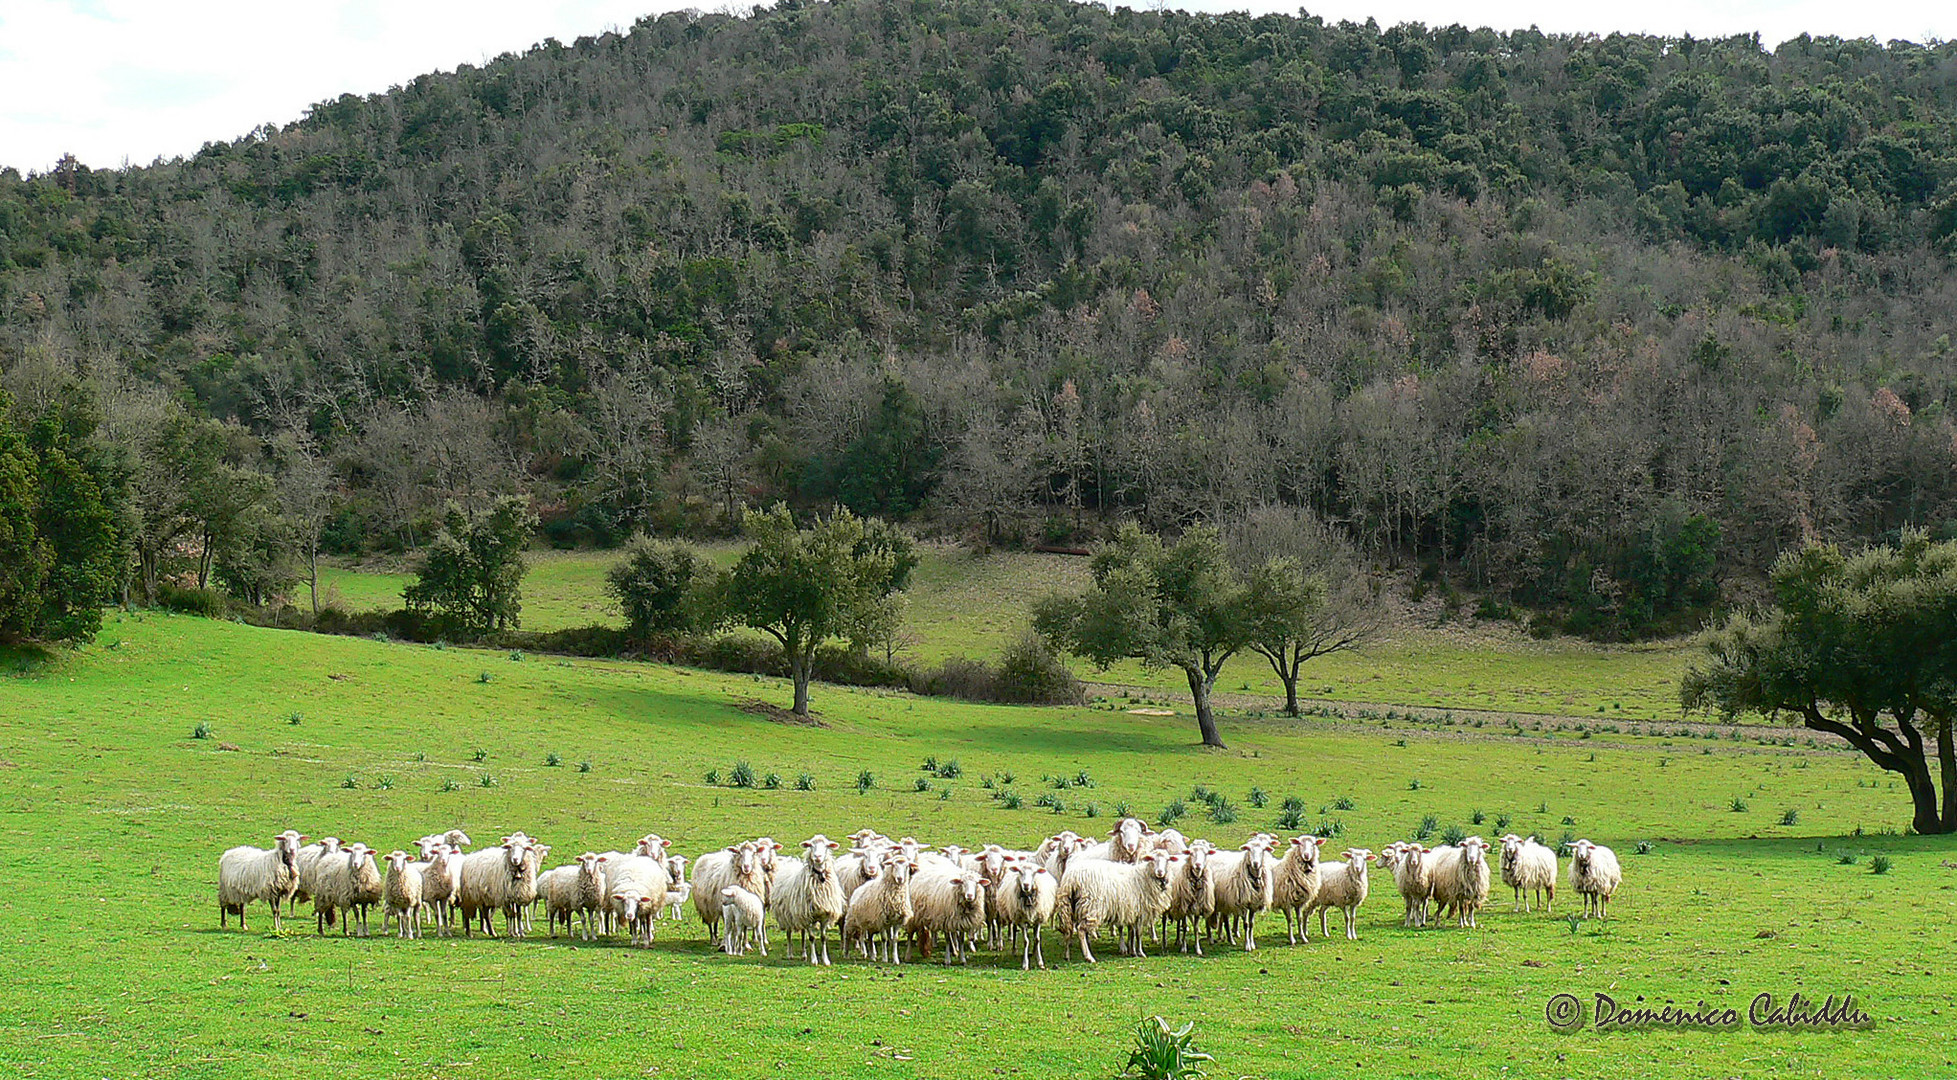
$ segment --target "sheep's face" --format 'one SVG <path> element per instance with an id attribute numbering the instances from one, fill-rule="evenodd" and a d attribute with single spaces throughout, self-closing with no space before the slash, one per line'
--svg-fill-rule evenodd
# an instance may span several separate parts
<path id="1" fill-rule="evenodd" d="M 1048 875 L 1048 871 L 1043 867 L 1029 861 L 1018 863 L 1010 871 L 1014 876 L 1018 893 L 1022 901 L 1030 905 L 1038 896 L 1040 879 L 1041 875 Z"/>
<path id="2" fill-rule="evenodd" d="M 750 842 L 741 844 L 729 849 L 733 856 L 733 867 L 741 877 L 751 876 L 760 868 L 759 855 L 754 845 Z"/>
<path id="3" fill-rule="evenodd" d="M 1254 840 L 1242 846 L 1244 874 L 1254 888 L 1262 889 L 1267 879 L 1269 864 L 1269 851 L 1260 843 Z"/>
<path id="4" fill-rule="evenodd" d="M 1464 863 L 1471 866 L 1485 862 L 1485 852 L 1489 845 L 1483 838 L 1476 836 L 1470 836 L 1461 841 L 1460 846 L 1463 853 L 1462 857 Z"/>
<path id="5" fill-rule="evenodd" d="M 1133 817 L 1127 817 L 1122 819 L 1110 833 L 1110 839 L 1117 852 L 1132 854 L 1139 851 L 1142 839 L 1146 828 L 1143 822 Z"/>
<path id="6" fill-rule="evenodd" d="M 976 875 L 966 874 L 953 877 L 950 881 L 960 905 L 968 908 L 976 906 L 980 901 L 982 889 L 988 882 Z"/>
<path id="7" fill-rule="evenodd" d="M 666 868 L 670 881 L 676 886 L 685 883 L 685 867 L 688 860 L 683 856 L 669 856 L 666 860 Z"/>
<path id="8" fill-rule="evenodd" d="M 1571 846 L 1571 856 L 1574 867 L 1580 872 L 1584 872 L 1589 869 L 1595 845 L 1586 839 L 1580 839 Z"/>
<path id="9" fill-rule="evenodd" d="M 1199 844 L 1188 849 L 1184 856 L 1186 862 L 1185 873 L 1190 880 L 1200 883 L 1207 879 L 1209 871 L 1208 862 L 1210 850 L 1207 846 Z"/>
<path id="10" fill-rule="evenodd" d="M 1356 880 L 1364 880 L 1368 869 L 1367 864 L 1377 856 L 1369 849 L 1353 848 L 1342 852 L 1348 863 L 1348 875 Z"/>
<path id="11" fill-rule="evenodd" d="M 978 860 L 980 868 L 987 876 L 995 880 L 1000 880 L 1007 871 L 1009 861 L 1004 853 L 1004 849 L 997 845 L 987 845 L 980 854 Z"/>
<path id="12" fill-rule="evenodd" d="M 389 853 L 385 858 L 391 874 L 401 874 L 410 860 L 409 854 L 399 850 Z"/>
<path id="13" fill-rule="evenodd" d="M 643 898 L 630 894 L 614 897 L 620 919 L 628 923 L 636 921 Z"/>
<path id="14" fill-rule="evenodd" d="M 577 862 L 580 877 L 594 877 L 598 874 L 600 867 L 600 856 L 593 852 L 585 852 L 578 857 Z"/>
<path id="15" fill-rule="evenodd" d="M 512 876 L 520 875 L 523 869 L 525 856 L 527 851 L 527 844 L 514 843 L 506 840 L 501 846 L 504 854 L 504 864 Z"/>
<path id="16" fill-rule="evenodd" d="M 294 831 L 288 830 L 274 837 L 275 849 L 280 853 L 280 860 L 287 868 L 295 868 L 299 850 L 305 838 Z"/>
<path id="17" fill-rule="evenodd" d="M 955 863 L 959 862 L 963 856 L 967 854 L 967 850 L 955 844 L 942 846 L 939 850 L 940 854 Z"/>
<path id="18" fill-rule="evenodd" d="M 328 853 L 337 853 L 341 851 L 343 847 L 343 843 L 339 838 L 330 836 L 323 838 L 320 842 L 320 846 L 323 852 Z"/>
<path id="19" fill-rule="evenodd" d="M 1293 846 L 1302 865 L 1309 869 L 1315 867 L 1318 861 L 1321 839 L 1315 836 L 1306 835 L 1295 838 L 1292 842 Z"/>
<path id="20" fill-rule="evenodd" d="M 760 837 L 754 843 L 758 865 L 764 873 L 771 875 L 775 872 L 778 866 L 778 853 L 781 847 L 779 843 L 768 837 Z"/>
<path id="21" fill-rule="evenodd" d="M 1180 862 L 1180 858 L 1169 855 L 1165 852 L 1157 851 L 1140 858 L 1138 865 L 1143 867 L 1144 877 L 1167 886 L 1172 864 Z"/>
<path id="22" fill-rule="evenodd" d="M 884 868 L 893 883 L 900 885 L 906 883 L 917 868 L 917 863 L 899 854 L 887 860 Z"/>

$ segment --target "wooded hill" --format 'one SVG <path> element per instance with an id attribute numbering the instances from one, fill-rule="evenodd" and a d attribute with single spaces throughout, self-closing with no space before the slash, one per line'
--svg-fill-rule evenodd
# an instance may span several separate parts
<path id="1" fill-rule="evenodd" d="M 1957 45 L 1800 38 L 1768 52 L 1753 38 L 1588 37 L 1107 9 L 1050 0 L 787 1 L 747 18 L 685 13 L 316 106 L 305 119 L 144 168 L 0 175 L 0 358 L 21 431 L 84 381 L 131 479 L 127 529 L 196 534 L 273 564 L 294 542 L 280 515 L 310 515 L 329 549 L 421 544 L 446 501 L 529 493 L 558 542 L 612 542 L 635 530 L 711 531 L 757 502 L 829 503 L 999 541 L 1091 536 L 1121 516 L 1164 530 L 1274 500 L 1313 508 L 1374 554 L 1555 614 L 1570 628 L 1615 636 L 1687 625 L 1804 536 L 1865 540 L 1914 524 L 1957 530 L 1957 369 L 1949 333 L 1957 306 Z M 269 480 L 216 523 L 166 499 L 189 444 Z"/>

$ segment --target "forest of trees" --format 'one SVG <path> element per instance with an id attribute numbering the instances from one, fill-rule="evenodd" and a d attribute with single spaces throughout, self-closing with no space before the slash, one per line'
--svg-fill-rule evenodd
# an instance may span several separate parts
<path id="1" fill-rule="evenodd" d="M 437 535 L 450 503 L 477 513 L 519 494 L 560 545 L 730 530 L 756 505 L 839 506 L 989 543 L 1082 542 L 1127 519 L 1167 533 L 1266 504 L 1307 508 L 1368 554 L 1611 638 L 1689 627 L 1718 602 L 1758 593 L 1777 554 L 1810 538 L 1858 543 L 1917 527 L 1957 536 L 1957 274 L 1957 44 L 1584 37 L 1103 8 L 1054 0 L 787 0 L 747 18 L 686 12 L 315 107 L 305 119 L 139 169 L 0 173 L 0 381 L 21 434 L 85 399 L 73 459 L 101 462 L 125 566 L 111 589 L 143 597 L 185 573 L 252 601 L 298 597 L 320 553 L 419 548 Z"/>

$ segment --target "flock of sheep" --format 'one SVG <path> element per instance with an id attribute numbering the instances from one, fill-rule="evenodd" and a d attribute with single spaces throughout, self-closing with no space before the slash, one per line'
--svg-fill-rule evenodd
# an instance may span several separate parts
<path id="1" fill-rule="evenodd" d="M 843 949 L 901 964 L 907 937 L 928 958 L 936 940 L 947 962 L 965 961 L 981 941 L 994 950 L 1019 949 L 1023 968 L 1045 967 L 1041 932 L 1049 925 L 1093 963 L 1091 940 L 1110 930 L 1123 954 L 1144 956 L 1144 935 L 1180 949 L 1202 954 L 1205 941 L 1256 949 L 1255 924 L 1260 913 L 1282 912 L 1289 942 L 1308 941 L 1308 920 L 1315 911 L 1325 936 L 1330 910 L 1342 912 L 1346 938 L 1357 939 L 1357 911 L 1369 895 L 1369 864 L 1387 868 L 1405 905 L 1404 926 L 1421 927 L 1451 915 L 1460 927 L 1473 927 L 1490 894 L 1489 843 L 1477 835 L 1435 849 L 1408 842 L 1343 850 L 1340 861 L 1320 861 L 1321 838 L 1305 834 L 1287 842 L 1260 832 L 1232 851 L 1130 817 L 1099 841 L 1064 830 L 1031 850 L 942 848 L 862 830 L 850 836 L 850 850 L 820 834 L 802 842 L 802 857 L 781 856 L 782 845 L 765 836 L 701 855 L 691 866 L 655 833 L 639 839 L 631 852 L 585 852 L 564 867 L 539 869 L 551 848 L 519 832 L 477 852 L 460 829 L 423 837 L 414 852 L 387 853 L 383 875 L 367 846 L 282 832 L 271 849 L 237 846 L 220 856 L 218 893 L 222 925 L 256 901 L 271 905 L 275 929 L 299 901 L 311 901 L 319 933 L 341 921 L 346 934 L 369 935 L 369 913 L 378 906 L 403 938 L 419 937 L 427 924 L 445 935 L 479 928 L 492 937 L 497 913 L 512 938 L 527 934 L 535 906 L 543 905 L 553 936 L 559 925 L 587 940 L 623 931 L 637 945 L 651 945 L 662 913 L 676 920 L 689 900 L 720 949 L 736 956 L 754 948 L 768 955 L 767 915 L 809 963 L 828 965 L 831 928 Z M 1499 879 L 1514 890 L 1515 910 L 1552 909 L 1559 874 L 1556 852 L 1532 839 L 1502 837 Z M 1572 844 L 1568 884 L 1600 919 L 1622 878 L 1611 849 L 1581 839 Z"/>

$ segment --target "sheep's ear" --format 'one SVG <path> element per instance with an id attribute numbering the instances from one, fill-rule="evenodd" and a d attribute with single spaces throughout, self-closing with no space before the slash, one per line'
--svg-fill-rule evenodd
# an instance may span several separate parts
<path id="1" fill-rule="evenodd" d="M 805 840 L 800 844 L 806 849 L 813 847 L 813 841 Z"/>
<path id="2" fill-rule="evenodd" d="M 1035 867 L 1035 875 L 1043 874 L 1047 874 L 1050 872 L 1043 866 Z"/>
<path id="3" fill-rule="evenodd" d="M 829 841 L 827 845 L 832 851 L 841 847 L 840 843 L 835 841 Z"/>
<path id="4" fill-rule="evenodd" d="M 981 887 L 989 887 L 992 883 L 989 879 L 983 878 L 978 879 L 978 885 Z"/>

